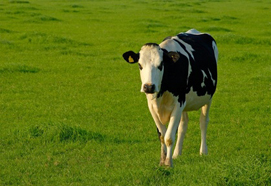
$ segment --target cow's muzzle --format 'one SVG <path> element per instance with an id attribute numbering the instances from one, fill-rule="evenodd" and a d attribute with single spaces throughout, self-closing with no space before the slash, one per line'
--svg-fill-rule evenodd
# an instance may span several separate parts
<path id="1" fill-rule="evenodd" d="M 144 84 L 143 87 L 143 91 L 148 94 L 153 94 L 155 91 L 155 86 L 156 85 L 152 84 L 146 83 L 148 84 Z"/>

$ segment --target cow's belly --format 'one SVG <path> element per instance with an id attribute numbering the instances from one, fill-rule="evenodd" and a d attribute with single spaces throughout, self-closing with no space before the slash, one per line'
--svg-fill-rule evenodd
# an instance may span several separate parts
<path id="1" fill-rule="evenodd" d="M 197 93 L 191 90 L 190 91 L 186 96 L 186 105 L 184 109 L 184 111 L 191 111 L 200 109 L 201 107 L 208 103 L 209 103 L 210 99 L 211 99 L 211 95 L 207 94 L 206 94 L 203 96 L 198 96 Z"/>

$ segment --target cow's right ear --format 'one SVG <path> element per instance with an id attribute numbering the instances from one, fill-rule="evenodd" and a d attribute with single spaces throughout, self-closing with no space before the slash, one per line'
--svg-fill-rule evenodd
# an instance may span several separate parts
<path id="1" fill-rule="evenodd" d="M 123 55 L 123 57 L 127 62 L 133 64 L 131 63 L 135 63 L 138 62 L 139 58 L 139 53 L 137 53 L 137 54 L 132 51 L 127 51 L 129 52 L 125 52 Z"/>

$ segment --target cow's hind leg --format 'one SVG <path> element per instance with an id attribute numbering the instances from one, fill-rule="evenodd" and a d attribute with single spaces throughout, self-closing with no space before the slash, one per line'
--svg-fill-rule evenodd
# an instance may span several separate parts
<path id="1" fill-rule="evenodd" d="M 182 150 L 183 142 L 188 126 L 188 116 L 187 112 L 183 112 L 181 118 L 180 124 L 178 128 L 178 135 L 176 144 L 173 156 L 174 159 L 178 157 L 178 156 L 182 154 Z"/>
<path id="2" fill-rule="evenodd" d="M 206 140 L 207 128 L 209 120 L 209 111 L 211 104 L 211 99 L 210 102 L 202 107 L 201 110 L 200 121 L 201 137 L 201 141 L 200 152 L 201 156 L 202 154 L 206 155 L 208 152 Z"/>

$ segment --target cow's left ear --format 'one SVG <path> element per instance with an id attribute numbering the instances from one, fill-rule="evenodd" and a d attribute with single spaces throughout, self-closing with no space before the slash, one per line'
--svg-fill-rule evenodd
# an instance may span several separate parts
<path id="1" fill-rule="evenodd" d="M 180 57 L 180 54 L 177 52 L 170 51 L 169 53 L 168 51 L 168 55 L 172 60 L 174 62 L 178 61 Z"/>
<path id="2" fill-rule="evenodd" d="M 132 51 L 127 51 L 129 52 L 126 52 L 123 54 L 123 58 L 129 63 L 134 63 L 138 62 L 139 58 L 139 53 L 137 53 L 137 54 Z"/>

